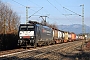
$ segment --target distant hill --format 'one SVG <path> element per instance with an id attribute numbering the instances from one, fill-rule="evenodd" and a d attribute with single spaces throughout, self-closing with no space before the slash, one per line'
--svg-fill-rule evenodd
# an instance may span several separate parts
<path id="1" fill-rule="evenodd" d="M 73 24 L 71 25 L 57 25 L 58 29 L 66 31 L 73 32 L 77 34 L 82 33 L 82 25 L 78 24 Z M 85 25 L 85 29 L 86 33 L 90 33 L 90 27 Z"/>

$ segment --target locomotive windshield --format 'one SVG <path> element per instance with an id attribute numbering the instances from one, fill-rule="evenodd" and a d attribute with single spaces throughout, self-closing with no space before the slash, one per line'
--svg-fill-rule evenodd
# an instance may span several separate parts
<path id="1" fill-rule="evenodd" d="M 34 26 L 20 26 L 20 30 L 23 31 L 33 31 L 34 30 Z"/>
<path id="2" fill-rule="evenodd" d="M 34 26 L 27 26 L 27 30 L 30 31 L 34 30 Z"/>
<path id="3" fill-rule="evenodd" d="M 27 26 L 20 26 L 20 30 L 22 31 L 26 31 L 27 30 Z"/>

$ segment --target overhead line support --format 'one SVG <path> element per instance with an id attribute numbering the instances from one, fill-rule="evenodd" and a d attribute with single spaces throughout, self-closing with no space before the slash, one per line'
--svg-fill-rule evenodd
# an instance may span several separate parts
<path id="1" fill-rule="evenodd" d="M 28 21 L 28 8 L 31 8 L 26 6 L 26 25 Z"/>
<path id="2" fill-rule="evenodd" d="M 84 35 L 85 31 L 84 20 L 84 3 L 83 5 L 79 5 L 82 6 L 82 32 Z"/>

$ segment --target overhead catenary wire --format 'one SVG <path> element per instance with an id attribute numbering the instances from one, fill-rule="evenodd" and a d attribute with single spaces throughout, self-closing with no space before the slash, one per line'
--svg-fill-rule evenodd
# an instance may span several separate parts
<path id="1" fill-rule="evenodd" d="M 44 9 L 46 8 L 42 6 L 36 3 L 31 0 L 27 0 L 33 3 L 35 5 L 41 8 L 42 7 L 43 7 L 43 8 L 46 14 L 46 11 L 48 16 L 51 15 L 50 14 L 47 9 Z M 41 14 L 41 13 L 40 12 L 40 14 Z M 49 14 L 50 15 L 48 15 L 48 14 Z"/>
<path id="2" fill-rule="evenodd" d="M 33 14 L 30 16 L 29 17 L 29 18 L 41 10 L 43 7 L 41 8 Z"/>
<path id="3" fill-rule="evenodd" d="M 36 6 L 41 7 L 41 6 L 30 0 L 27 0 L 35 4 Z"/>
<path id="4" fill-rule="evenodd" d="M 55 0 L 62 8 L 67 10 L 75 14 L 69 14 L 72 15 L 77 15 L 81 16 L 81 15 L 67 8 L 63 6 Z M 69 15 L 68 13 L 67 15 Z"/>
<path id="5" fill-rule="evenodd" d="M 26 8 L 27 6 L 24 5 L 14 0 L 11 0 L 14 2 Z M 35 10 L 31 9 L 29 10 L 31 10 L 35 12 L 37 12 Z M 31 6 L 30 8 L 32 8 Z M 29 6 L 28 5 L 28 7 L 29 7 Z"/>
<path id="6" fill-rule="evenodd" d="M 61 13 L 61 11 L 56 7 L 48 0 L 47 0 L 49 4 L 50 4 L 57 10 Z"/>
<path id="7" fill-rule="evenodd" d="M 14 0 L 11 0 L 14 2 L 24 7 L 26 7 L 26 6 Z"/>
<path id="8" fill-rule="evenodd" d="M 66 12 L 67 12 L 66 9 L 63 8 L 65 6 L 63 6 L 56 0 L 54 0 L 55 2 L 59 4 L 59 6 L 61 6 L 64 10 Z M 62 15 L 67 16 L 66 14 L 62 14 Z M 71 22 L 70 19 L 69 21 Z M 69 15 L 68 14 L 68 16 L 69 16 Z M 66 16 L 66 18 L 67 18 L 67 17 Z"/>
<path id="9" fill-rule="evenodd" d="M 76 15 L 81 16 L 81 15 L 67 8 L 63 6 L 58 2 L 55 0 L 65 11 L 67 10 L 73 13 L 74 14 L 62 14 L 68 16 L 72 15 Z M 74 7 L 81 7 L 79 6 L 71 6 Z M 75 18 L 75 17 L 74 16 L 74 18 Z"/>
<path id="10" fill-rule="evenodd" d="M 26 6 L 14 0 L 11 0 L 14 2 L 24 7 L 27 8 L 26 7 L 32 8 L 33 7 Z M 32 9 L 29 10 L 31 10 L 35 12 L 35 13 L 32 14 L 31 16 L 32 16 L 40 11 L 43 7 L 41 8 L 40 9 L 36 11 Z M 26 22 L 29 21 L 27 19 L 29 18 L 28 15 L 28 13 L 26 13 Z M 27 12 L 28 11 L 26 8 L 26 11 Z"/>
<path id="11" fill-rule="evenodd" d="M 62 12 L 56 7 L 48 0 L 47 0 L 49 4 L 50 4 L 57 10 L 62 14 Z M 64 16 L 69 20 L 66 16 L 65 14 Z"/>
<path id="12" fill-rule="evenodd" d="M 55 0 L 53 1 L 56 1 L 62 8 L 63 6 Z"/>
<path id="13" fill-rule="evenodd" d="M 67 7 L 62 7 L 65 9 L 77 15 L 81 16 L 81 15 L 71 10 L 66 8 Z M 71 15 L 73 15 L 72 13 Z"/>
<path id="14" fill-rule="evenodd" d="M 66 13 L 66 11 L 63 7 L 59 2 L 56 1 L 58 0 L 53 0 L 60 5 L 64 10 Z"/>

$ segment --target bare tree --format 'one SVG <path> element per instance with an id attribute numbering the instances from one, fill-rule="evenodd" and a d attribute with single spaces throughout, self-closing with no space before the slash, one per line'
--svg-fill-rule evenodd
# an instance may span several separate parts
<path id="1" fill-rule="evenodd" d="M 20 18 L 17 14 L 17 13 L 13 11 L 10 7 L 6 5 L 2 2 L 0 0 L 0 34 L 13 34 L 11 33 L 16 34 L 17 33 L 19 24 L 20 24 Z"/>
<path id="2" fill-rule="evenodd" d="M 1 34 L 4 33 L 4 20 L 5 22 L 4 15 L 4 9 L 5 5 L 0 1 L 0 29 L 1 33 L 0 31 Z"/>
<path id="3" fill-rule="evenodd" d="M 54 24 L 52 24 L 49 25 L 51 28 L 58 29 L 56 25 Z"/>

